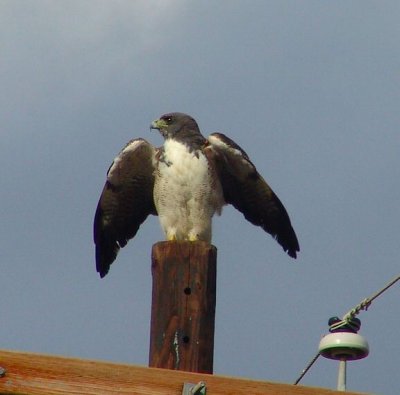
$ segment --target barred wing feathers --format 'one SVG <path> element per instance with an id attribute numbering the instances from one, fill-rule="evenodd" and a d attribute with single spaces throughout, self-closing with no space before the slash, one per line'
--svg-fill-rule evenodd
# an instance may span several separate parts
<path id="1" fill-rule="evenodd" d="M 214 160 L 215 165 L 221 182 L 226 203 L 231 204 L 242 213 L 247 220 L 253 224 L 261 227 L 275 238 L 289 256 L 296 258 L 298 250 L 300 250 L 298 241 L 287 212 L 285 208 L 277 196 L 258 172 L 244 150 L 239 147 L 233 140 L 221 133 L 213 133 L 208 138 L 210 153 Z"/>
<path id="2" fill-rule="evenodd" d="M 107 173 L 107 179 L 98 203 L 94 221 L 94 240 L 96 247 L 96 268 L 102 278 L 107 274 L 110 266 L 117 256 L 119 249 L 125 246 L 129 239 L 133 238 L 141 225 L 149 214 L 157 215 L 153 199 L 154 177 L 154 160 L 156 149 L 144 139 L 135 139 L 130 141 L 114 160 Z"/>

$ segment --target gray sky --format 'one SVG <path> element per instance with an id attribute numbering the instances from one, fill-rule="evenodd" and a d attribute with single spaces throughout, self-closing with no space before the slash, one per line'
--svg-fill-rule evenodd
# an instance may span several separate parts
<path id="1" fill-rule="evenodd" d="M 149 218 L 133 241 L 122 251 L 107 277 L 101 281 L 95 270 L 92 231 L 93 216 L 109 164 L 129 139 L 141 136 L 159 146 L 162 137 L 148 129 L 151 121 L 167 111 L 182 111 L 194 116 L 205 135 L 220 130 L 240 144 L 286 206 L 300 241 L 301 252 L 297 261 L 291 260 L 271 237 L 248 223 L 230 206 L 214 222 L 214 243 L 218 249 L 218 273 L 214 373 L 292 383 L 315 353 L 330 316 L 341 315 L 398 275 L 400 175 L 400 73 L 400 3 L 396 1 L 211 1 L 1 0 L 0 5 L 0 159 L 1 175 L 0 285 L 1 305 L 0 348 L 23 350 L 147 365 L 148 356 L 151 283 L 150 254 L 152 244 L 164 238 L 156 217 Z M 400 347 L 398 341 L 400 291 L 398 284 L 375 301 L 368 312 L 360 314 L 362 334 L 370 342 L 370 357 L 348 365 L 348 389 L 390 395 L 397 394 Z M 337 363 L 320 358 L 301 384 L 336 388 Z"/>

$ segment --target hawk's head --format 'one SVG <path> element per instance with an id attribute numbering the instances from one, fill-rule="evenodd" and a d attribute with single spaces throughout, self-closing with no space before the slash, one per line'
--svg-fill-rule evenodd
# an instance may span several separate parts
<path id="1" fill-rule="evenodd" d="M 186 114 L 177 112 L 165 114 L 158 119 L 152 122 L 150 128 L 153 129 L 157 129 L 165 139 L 169 138 L 182 139 L 191 135 L 196 134 L 200 134 L 198 126 L 195 120 L 190 116 Z"/>

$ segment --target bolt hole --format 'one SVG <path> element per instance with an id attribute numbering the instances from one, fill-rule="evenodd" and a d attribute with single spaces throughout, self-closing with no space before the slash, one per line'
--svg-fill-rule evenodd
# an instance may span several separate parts
<path id="1" fill-rule="evenodd" d="M 190 295 L 191 293 L 191 288 L 190 287 L 186 287 L 184 290 L 184 292 L 186 295 Z"/>
<path id="2" fill-rule="evenodd" d="M 182 341 L 183 339 L 183 342 L 187 344 L 187 342 L 188 344 L 190 340 L 189 336 L 183 336 Z"/>

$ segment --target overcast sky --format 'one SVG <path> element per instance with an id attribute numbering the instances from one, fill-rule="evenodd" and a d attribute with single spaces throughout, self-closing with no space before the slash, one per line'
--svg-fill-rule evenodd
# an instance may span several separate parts
<path id="1" fill-rule="evenodd" d="M 332 316 L 340 316 L 399 274 L 400 126 L 400 3 L 396 1 L 246 1 L 0 0 L 0 166 L 1 170 L 0 287 L 1 308 L 0 348 L 30 351 L 146 365 L 148 359 L 151 282 L 150 255 L 152 244 L 164 238 L 156 217 L 149 218 L 129 245 L 123 249 L 108 276 L 101 281 L 95 270 L 91 223 L 109 164 L 129 139 L 141 136 L 160 146 L 162 136 L 149 130 L 150 121 L 169 111 L 187 112 L 194 117 L 205 135 L 218 130 L 233 138 L 247 153 L 287 208 L 302 249 L 297 262 L 288 257 L 271 237 L 245 221 L 242 215 L 229 206 L 214 222 L 213 243 L 218 247 L 218 271 L 215 351 L 215 373 L 292 384 L 317 350 L 320 339 L 328 330 L 327 320 Z M 386 292 L 359 316 L 363 324 L 360 333 L 370 342 L 371 356 L 348 366 L 348 389 L 388 395 L 398 394 L 400 357 L 398 337 L 400 289 L 398 284 Z M 336 388 L 337 363 L 320 357 L 301 384 Z"/>

